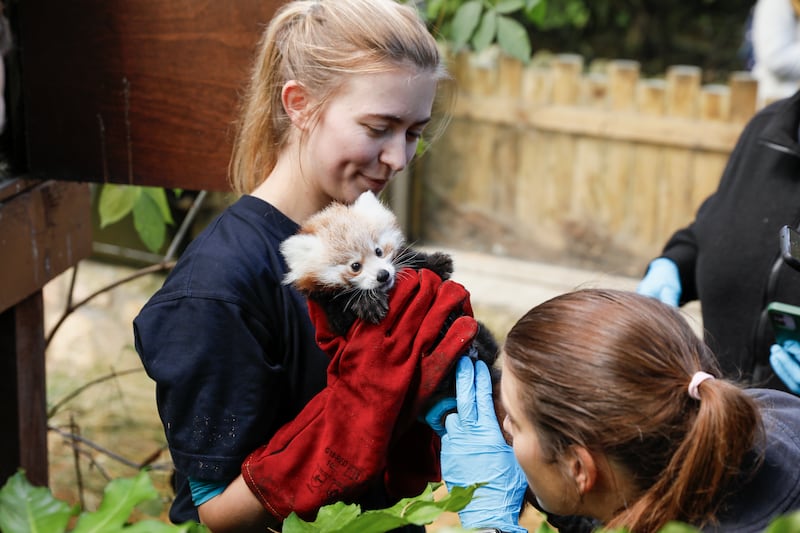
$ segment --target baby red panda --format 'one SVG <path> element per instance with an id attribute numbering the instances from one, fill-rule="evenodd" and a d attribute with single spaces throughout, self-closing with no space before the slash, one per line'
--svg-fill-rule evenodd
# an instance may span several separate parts
<path id="1" fill-rule="evenodd" d="M 394 285 L 398 272 L 405 267 L 431 269 L 445 281 L 453 272 L 452 258 L 444 253 L 423 254 L 406 247 L 405 239 L 394 214 L 380 202 L 372 192 L 366 191 L 351 206 L 335 202 L 306 221 L 297 234 L 284 241 L 280 248 L 289 269 L 283 283 L 291 284 L 308 297 L 318 302 L 325 311 L 332 329 L 343 335 L 357 318 L 377 324 L 388 312 L 388 292 Z"/>
<path id="2" fill-rule="evenodd" d="M 372 192 L 365 192 L 351 205 L 334 203 L 308 219 L 296 234 L 284 241 L 280 248 L 289 268 L 283 283 L 291 284 L 307 297 L 318 302 L 324 311 L 332 330 L 343 336 L 357 318 L 377 324 L 388 313 L 388 293 L 394 285 L 397 276 L 403 268 L 429 268 L 446 281 L 453 272 L 452 257 L 440 252 L 426 254 L 409 248 L 395 216 Z M 492 371 L 495 384 L 499 382 L 499 375 L 493 365 L 497 357 L 498 345 L 490 331 L 479 321 L 478 333 L 466 355 L 485 361 Z M 443 398 L 455 396 L 455 382 L 452 374 L 439 385 L 437 392 L 427 405 L 425 412 Z M 443 417 L 450 411 L 444 411 L 433 429 L 443 431 Z M 458 316 L 451 316 L 444 328 L 442 337 L 449 326 Z"/>

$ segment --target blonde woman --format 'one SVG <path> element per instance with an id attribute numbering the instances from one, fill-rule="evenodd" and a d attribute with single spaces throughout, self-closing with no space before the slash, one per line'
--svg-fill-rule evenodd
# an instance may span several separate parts
<path id="1" fill-rule="evenodd" d="M 428 375 L 420 355 L 434 345 L 450 312 L 468 305 L 466 290 L 451 282 L 443 283 L 429 272 L 405 276 L 395 285 L 385 325 L 355 324 L 344 338 L 328 331 L 319 311 L 283 280 L 287 269 L 278 247 L 309 217 L 334 201 L 350 203 L 366 190 L 379 194 L 414 156 L 420 138 L 433 129 L 433 106 L 441 84 L 447 77 L 436 43 L 412 8 L 389 0 L 300 0 L 284 4 L 264 31 L 243 103 L 231 165 L 232 183 L 242 196 L 193 241 L 159 291 L 149 301 L 134 322 L 136 346 L 147 371 L 156 383 L 157 402 L 174 464 L 176 496 L 169 515 L 173 521 L 200 520 L 214 531 L 264 531 L 266 526 L 277 528 L 291 511 L 311 520 L 320 506 L 340 500 L 360 503 L 363 509 L 386 507 L 401 497 L 421 492 L 429 480 L 438 479 L 438 436 L 405 408 L 408 395 L 420 395 Z M 437 354 L 453 362 L 475 330 L 474 319 L 462 317 L 459 341 L 441 340 Z"/>

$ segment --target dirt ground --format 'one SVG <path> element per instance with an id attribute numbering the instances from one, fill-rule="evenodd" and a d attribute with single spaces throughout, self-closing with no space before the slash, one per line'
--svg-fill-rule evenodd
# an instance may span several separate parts
<path id="1" fill-rule="evenodd" d="M 47 388 L 51 430 L 49 434 L 50 484 L 55 497 L 73 504 L 82 503 L 87 509 L 95 509 L 101 500 L 103 489 L 111 478 L 133 476 L 145 462 L 153 468 L 152 476 L 164 503 L 161 518 L 165 521 L 170 494 L 168 480 L 171 462 L 155 406 L 153 382 L 146 376 L 133 346 L 131 322 L 146 300 L 162 284 L 163 276 L 149 275 L 103 293 L 69 316 L 55 334 L 47 350 Z M 132 268 L 84 260 L 79 266 L 73 301 L 79 301 L 96 291 L 135 272 Z M 49 283 L 44 290 L 46 335 L 60 318 L 65 307 L 72 271 L 68 271 Z M 506 331 L 513 317 L 496 314 L 486 320 L 491 329 Z M 431 532 L 458 523 L 457 514 L 447 514 L 427 528 Z M 541 520 L 537 512 L 531 508 L 524 513 L 523 523 L 533 531 Z"/>

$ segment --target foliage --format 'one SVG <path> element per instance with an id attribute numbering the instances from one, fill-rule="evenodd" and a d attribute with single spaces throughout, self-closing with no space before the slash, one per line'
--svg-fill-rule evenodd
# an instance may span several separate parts
<path id="1" fill-rule="evenodd" d="M 441 484 L 429 484 L 425 491 L 417 497 L 403 499 L 391 507 L 379 510 L 361 511 L 359 505 L 340 502 L 321 508 L 314 522 L 306 522 L 292 513 L 283 524 L 283 533 L 320 533 L 324 532 L 351 533 L 380 533 L 408 525 L 423 525 L 432 523 L 443 511 L 455 512 L 464 508 L 471 499 L 474 492 L 480 485 L 473 485 L 469 487 L 452 487 L 444 498 L 434 502 L 433 493 Z"/>
<path id="2" fill-rule="evenodd" d="M 135 229 L 145 246 L 152 252 L 157 252 L 163 245 L 166 239 L 166 226 L 174 223 L 165 189 L 155 187 L 133 186 L 109 184 L 104 184 L 100 192 L 97 206 L 100 217 L 100 227 L 102 228 L 119 221 L 128 215 L 132 215 Z"/>
<path id="3" fill-rule="evenodd" d="M 526 63 L 531 57 L 531 45 L 527 29 L 514 16 L 526 11 L 535 9 L 537 5 L 543 4 L 545 0 L 433 0 L 427 3 L 423 14 L 435 33 L 451 43 L 457 50 L 469 44 L 477 51 L 481 51 L 495 42 L 510 55 Z"/>
<path id="4" fill-rule="evenodd" d="M 79 513 L 79 509 L 68 505 L 55 498 L 48 488 L 31 486 L 21 469 L 7 481 L 0 491 L 0 531 L 7 533 L 61 533 L 67 531 L 69 520 L 75 516 L 79 516 L 71 533 L 201 533 L 208 530 L 204 526 L 194 523 L 173 525 L 154 520 L 145 520 L 129 524 L 131 513 L 148 502 L 157 499 L 158 495 L 146 471 L 142 471 L 135 477 L 112 480 L 106 487 L 102 502 L 96 511 Z"/>
<path id="5" fill-rule="evenodd" d="M 434 34 L 457 49 L 468 46 L 477 51 L 496 42 L 506 53 L 528 62 L 531 52 L 577 53 L 585 58 L 587 64 L 596 59 L 632 59 L 640 62 L 645 75 L 661 75 L 670 65 L 689 64 L 701 67 L 708 81 L 725 79 L 728 72 L 745 68 L 740 52 L 745 21 L 752 4 L 752 0 L 703 0 L 695 3 L 677 0 L 405 0 L 421 6 L 420 10 Z"/>
<path id="6" fill-rule="evenodd" d="M 130 524 L 129 520 L 133 511 L 158 498 L 158 494 L 146 470 L 141 470 L 135 477 L 112 480 L 107 486 L 100 507 L 94 512 L 82 512 L 55 498 L 47 487 L 33 487 L 27 480 L 23 470 L 18 470 L 0 490 L 0 531 L 7 533 L 66 533 L 70 519 L 79 516 L 72 533 L 208 533 L 206 526 L 193 522 L 173 525 L 154 520 L 145 520 Z M 440 487 L 441 483 L 431 483 L 419 496 L 403 499 L 387 509 L 362 511 L 358 505 L 339 502 L 321 508 L 314 522 L 305 522 L 292 512 L 282 526 L 283 533 L 380 533 L 408 525 L 424 525 L 432 523 L 444 512 L 458 512 L 469 503 L 480 484 L 463 487 L 451 487 L 447 495 L 436 502 L 432 493 Z M 800 531 L 800 510 L 775 519 L 763 533 L 795 533 Z M 661 529 L 658 533 L 699 533 L 695 527 L 673 521 Z M 535 533 L 557 533 L 548 523 L 543 523 Z M 449 527 L 448 532 L 454 533 L 467 530 Z M 618 529 L 604 533 L 625 533 L 625 529 Z"/>
<path id="7" fill-rule="evenodd" d="M 130 514 L 148 502 L 157 500 L 158 494 L 146 470 L 142 470 L 135 477 L 113 479 L 106 487 L 103 500 L 96 511 L 79 513 L 79 509 L 56 499 L 48 488 L 31 486 L 21 469 L 0 489 L 0 531 L 7 533 L 64 533 L 71 518 L 79 515 L 72 533 L 200 533 L 208 531 L 203 525 L 189 522 L 177 526 L 153 520 L 144 520 L 129 525 Z M 455 512 L 465 507 L 479 485 L 452 488 L 446 496 L 434 502 L 433 492 L 441 485 L 432 483 L 418 496 L 401 500 L 390 508 L 361 512 L 359 505 L 340 502 L 321 508 L 314 522 L 305 522 L 294 513 L 283 523 L 283 533 L 319 533 L 323 532 L 354 533 L 379 533 L 410 524 L 421 525 L 430 524 L 444 512 Z"/>

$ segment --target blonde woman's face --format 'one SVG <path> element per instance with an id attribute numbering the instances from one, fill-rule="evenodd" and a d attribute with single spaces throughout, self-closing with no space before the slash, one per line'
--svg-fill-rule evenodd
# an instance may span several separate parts
<path id="1" fill-rule="evenodd" d="M 302 148 L 303 163 L 301 168 L 305 178 L 318 188 L 318 192 L 334 200 L 351 203 L 366 189 L 378 193 L 384 189 L 392 178 L 405 167 L 414 156 L 422 131 L 430 120 L 437 83 L 432 73 L 411 72 L 405 68 L 386 72 L 353 76 L 334 94 L 325 106 L 318 121 L 305 139 L 307 143 Z"/>

